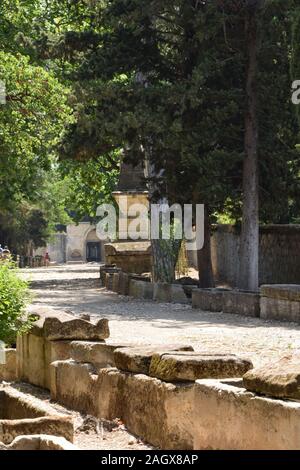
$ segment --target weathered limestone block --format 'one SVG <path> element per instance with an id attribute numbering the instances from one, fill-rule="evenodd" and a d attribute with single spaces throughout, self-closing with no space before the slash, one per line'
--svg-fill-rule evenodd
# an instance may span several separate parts
<path id="1" fill-rule="evenodd" d="M 228 313 L 237 314 L 245 316 L 256 317 L 260 317 L 260 296 L 259 292 L 252 292 L 236 290 L 231 290 L 225 291 L 224 289 L 223 294 L 223 312 Z"/>
<path id="2" fill-rule="evenodd" d="M 64 438 L 62 437 L 52 436 L 45 434 L 39 434 L 37 435 L 19 436 L 15 438 L 11 444 L 7 445 L 0 443 L 0 450 L 20 450 L 22 451 L 29 450 L 80 450 Z"/>
<path id="3" fill-rule="evenodd" d="M 129 284 L 129 295 L 135 298 L 151 300 L 153 299 L 153 285 L 151 282 L 134 280 L 132 278 Z"/>
<path id="4" fill-rule="evenodd" d="M 10 386 L 6 385 L 0 388 L 0 441 L 9 444 L 16 436 L 21 435 L 36 434 L 41 433 L 62 436 L 73 442 L 73 437 L 74 429 L 72 416 L 64 414 L 58 411 L 49 404 L 37 398 L 32 395 L 26 394 Z"/>
<path id="5" fill-rule="evenodd" d="M 56 371 L 53 377 L 54 399 L 70 407 L 93 415 L 100 418 L 111 419 L 118 417 L 124 422 L 129 431 L 155 446 L 165 449 L 234 449 L 238 450 L 255 449 L 276 449 L 281 450 L 300 449 L 300 403 L 260 397 L 242 388 L 240 379 L 212 380 L 198 380 L 194 383 L 184 384 L 167 383 L 155 378 L 119 371 L 115 369 L 100 369 L 98 377 L 85 364 L 78 364 L 73 361 L 61 361 L 52 366 Z"/>
<path id="6" fill-rule="evenodd" d="M 110 265 L 106 264 L 101 266 L 100 267 L 100 275 L 101 285 L 104 286 L 105 286 L 106 274 L 109 273 L 113 273 L 121 271 L 114 265 Z"/>
<path id="7" fill-rule="evenodd" d="M 0 441 L 6 444 L 11 443 L 19 435 L 46 434 L 57 436 L 62 436 L 66 438 L 70 441 L 73 441 L 73 424 L 70 417 L 52 416 L 45 416 L 47 417 L 42 417 L 30 419 L 10 420 L 0 420 Z"/>
<path id="8" fill-rule="evenodd" d="M 149 370 L 152 357 L 155 354 L 170 351 L 193 351 L 193 348 L 191 346 L 171 344 L 168 345 L 147 346 L 128 348 L 122 348 L 114 350 L 114 356 L 115 364 L 118 369 L 135 373 L 149 374 Z"/>
<path id="9" fill-rule="evenodd" d="M 123 372 L 115 369 L 101 369 L 98 376 L 93 375 L 93 370 L 85 364 L 79 364 L 72 361 L 59 361 L 52 364 L 53 374 L 52 398 L 74 409 L 88 413 L 97 417 L 111 420 L 117 417 L 123 420 L 128 430 L 156 446 L 167 449 L 193 449 L 193 398 L 194 394 L 193 385 L 177 385 L 165 383 L 155 378 Z M 75 380 L 76 387 L 73 386 Z"/>
<path id="10" fill-rule="evenodd" d="M 109 337 L 108 319 L 100 319 L 95 323 L 76 317 L 63 311 L 58 311 L 53 309 L 36 307 L 30 309 L 29 313 L 33 315 L 37 315 L 38 319 L 34 323 L 30 333 L 34 335 L 43 337 L 51 341 L 62 340 L 103 340 Z"/>
<path id="11" fill-rule="evenodd" d="M 244 387 L 248 390 L 272 397 L 283 398 L 290 398 L 300 400 L 300 356 L 298 355 L 282 357 L 278 362 L 273 362 L 262 367 L 253 369 L 247 372 L 243 377 L 243 381 Z"/>
<path id="12" fill-rule="evenodd" d="M 5 364 L 0 364 L 0 381 L 3 380 L 9 382 L 15 381 L 17 376 L 16 361 L 16 349 L 6 349 L 5 352 Z"/>
<path id="13" fill-rule="evenodd" d="M 70 358 L 70 341 L 49 341 L 43 337 L 42 337 L 30 333 L 17 338 L 17 375 L 19 380 L 25 381 L 38 386 L 49 389 L 50 383 L 50 372 L 49 367 L 52 362 L 58 360 L 65 360 Z"/>
<path id="14" fill-rule="evenodd" d="M 113 368 L 107 368 L 99 369 L 97 373 L 95 368 L 90 364 L 79 363 L 72 360 L 67 361 L 57 361 L 51 364 L 51 385 L 50 390 L 51 394 L 51 398 L 75 410 L 99 417 L 111 420 L 121 416 L 122 408 L 124 404 L 122 400 L 122 390 L 120 382 L 121 375 L 120 372 Z M 76 382 L 76 387 L 73 386 Z"/>
<path id="15" fill-rule="evenodd" d="M 108 344 L 104 342 L 71 341 L 71 350 L 70 357 L 76 361 L 83 363 L 91 363 L 99 367 L 115 367 L 114 351 L 119 348 L 133 346 L 129 343 L 125 344 L 115 343 Z"/>
<path id="16" fill-rule="evenodd" d="M 273 319 L 281 321 L 300 322 L 300 285 L 263 285 L 261 288 L 261 298 L 260 303 L 261 313 L 261 317 L 265 319 Z"/>
<path id="17" fill-rule="evenodd" d="M 215 312 L 221 312 L 223 309 L 223 290 L 219 289 L 194 289 L 192 292 L 192 307 L 201 309 L 202 311 Z"/>
<path id="18" fill-rule="evenodd" d="M 240 381 L 230 380 L 208 380 L 197 380 L 194 389 L 194 401 L 192 430 L 194 439 L 194 449 L 205 450 L 300 450 L 300 403 L 262 397 L 247 391 L 240 385 Z"/>
<path id="19" fill-rule="evenodd" d="M 186 381 L 194 381 L 203 378 L 217 378 L 240 377 L 253 367 L 252 362 L 233 355 L 211 354 L 204 354 L 185 352 L 157 354 L 153 355 L 150 366 L 150 375 L 169 382 Z"/>
<path id="20" fill-rule="evenodd" d="M 267 297 L 261 297 L 260 302 L 260 308 L 261 312 L 260 314 L 261 318 L 265 319 L 269 319 L 281 321 L 286 321 L 300 323 L 300 302 L 296 301 L 286 300 Z"/>
<path id="21" fill-rule="evenodd" d="M 158 283 L 154 283 L 153 290 L 153 300 L 161 302 L 166 302 L 168 303 L 172 301 L 171 292 L 171 285 L 172 284 L 156 282 Z"/>
<path id="22" fill-rule="evenodd" d="M 171 284 L 171 302 L 176 303 L 188 304 L 189 302 L 189 300 L 182 285 L 175 284 Z"/>
<path id="23" fill-rule="evenodd" d="M 55 361 L 50 366 L 50 388 L 51 398 L 71 408 L 88 414 L 95 415 L 95 404 L 97 389 L 95 385 L 98 377 L 96 374 L 95 368 L 90 364 L 80 364 L 72 360 L 67 360 L 65 361 Z"/>
<path id="24" fill-rule="evenodd" d="M 300 302 L 300 285 L 275 284 L 273 285 L 262 285 L 260 289 L 262 296 L 274 299 L 282 300 L 286 300 Z"/>
<path id="25" fill-rule="evenodd" d="M 71 358 L 70 344 L 72 339 L 102 340 L 109 335 L 108 322 L 106 319 L 102 319 L 96 324 L 77 318 L 63 312 L 61 313 L 52 310 L 46 309 L 46 311 L 39 312 L 41 316 L 39 320 L 35 322 L 33 327 L 28 334 L 22 336 L 17 339 L 17 375 L 19 379 L 44 388 L 49 388 L 50 384 L 50 378 L 49 365 L 56 360 L 65 360 Z"/>
<path id="26" fill-rule="evenodd" d="M 50 317 L 45 319 L 43 327 L 44 333 L 44 337 L 51 341 L 64 340 L 103 340 L 109 337 L 108 319 L 100 319 L 95 324 L 81 319 L 73 318 L 66 321 L 62 321 L 58 318 Z"/>
<path id="27" fill-rule="evenodd" d="M 186 385 L 176 385 L 143 375 L 137 375 L 119 372 L 120 377 L 118 386 L 122 385 L 122 392 L 119 399 L 121 399 L 123 403 L 120 416 L 129 431 L 155 446 L 164 449 L 182 449 L 186 450 L 193 449 L 193 427 L 194 419 L 193 414 L 194 392 L 193 388 L 194 384 Z"/>

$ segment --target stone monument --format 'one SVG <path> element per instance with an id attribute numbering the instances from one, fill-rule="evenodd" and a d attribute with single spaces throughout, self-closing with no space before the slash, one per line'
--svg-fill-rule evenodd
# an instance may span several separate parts
<path id="1" fill-rule="evenodd" d="M 139 165 L 135 167 L 122 161 L 121 165 L 119 182 L 116 191 L 113 192 L 113 196 L 117 203 L 119 208 L 119 217 L 118 240 L 105 245 L 105 262 L 110 265 L 114 264 L 124 272 L 137 274 L 150 273 L 152 268 L 151 244 L 148 232 L 141 232 L 138 240 L 132 240 L 128 238 L 127 231 L 128 226 L 132 217 L 128 216 L 128 212 L 133 204 L 142 204 L 149 209 L 148 192 L 145 179 L 143 166 Z"/>

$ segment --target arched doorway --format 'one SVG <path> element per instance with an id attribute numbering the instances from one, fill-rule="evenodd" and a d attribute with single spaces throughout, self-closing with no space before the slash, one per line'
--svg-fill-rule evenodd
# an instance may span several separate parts
<path id="1" fill-rule="evenodd" d="M 87 262 L 101 262 L 103 258 L 102 248 L 102 244 L 98 237 L 97 238 L 96 230 L 94 229 L 88 233 L 86 240 L 86 256 Z"/>

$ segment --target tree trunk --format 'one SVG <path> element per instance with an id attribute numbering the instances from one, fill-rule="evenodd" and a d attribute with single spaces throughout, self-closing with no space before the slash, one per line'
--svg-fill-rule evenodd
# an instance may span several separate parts
<path id="1" fill-rule="evenodd" d="M 247 101 L 245 119 L 245 153 L 243 173 L 243 203 L 242 224 L 240 254 L 240 265 L 238 287 L 247 290 L 257 290 L 259 283 L 258 277 L 259 259 L 259 212 L 258 159 L 258 134 L 257 111 L 257 62 L 258 40 L 258 4 L 256 7 L 248 10 L 246 15 L 245 28 L 246 43 L 248 58 L 246 88 L 246 97 Z"/>
<path id="2" fill-rule="evenodd" d="M 152 257 L 152 278 L 153 282 L 163 282 L 172 283 L 175 279 L 175 269 L 181 244 L 181 240 L 167 240 L 159 238 L 161 239 L 151 239 Z M 155 181 L 156 178 L 161 178 L 161 175 L 156 172 L 153 164 L 150 159 L 152 149 L 148 148 L 146 153 L 145 162 L 145 175 L 149 180 L 148 184 L 150 205 L 152 203 L 164 205 L 168 203 L 167 197 L 158 197 L 159 191 Z"/>
<path id="3" fill-rule="evenodd" d="M 180 249 L 180 243 L 176 244 L 176 246 L 172 245 L 172 240 L 157 240 L 153 239 L 151 242 L 153 262 L 153 266 L 152 273 L 153 282 L 160 282 L 173 283 L 175 279 L 175 269 L 179 251 Z"/>
<path id="4" fill-rule="evenodd" d="M 205 207 L 204 230 L 204 245 L 202 249 L 197 251 L 197 258 L 199 277 L 199 288 L 208 288 L 215 287 L 211 256 L 211 233 L 210 222 L 208 212 Z"/>

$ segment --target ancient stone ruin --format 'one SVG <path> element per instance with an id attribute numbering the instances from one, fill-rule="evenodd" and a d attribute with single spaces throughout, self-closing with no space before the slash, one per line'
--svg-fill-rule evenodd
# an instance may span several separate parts
<path id="1" fill-rule="evenodd" d="M 270 368 L 254 369 L 250 360 L 221 352 L 217 354 L 197 353 L 187 344 L 152 345 L 117 344 L 109 341 L 109 330 L 107 321 L 102 319 L 94 323 L 65 313 L 37 308 L 35 312 L 39 317 L 30 332 L 18 339 L 17 350 L 7 350 L 7 365 L 0 368 L 0 380 L 4 380 L 0 390 L 0 449 L 72 449 L 74 425 L 71 417 L 58 411 L 49 404 L 22 392 L 22 382 L 49 390 L 53 401 L 96 418 L 110 421 L 119 418 L 130 432 L 158 448 L 171 449 L 300 449 L 300 419 L 299 386 L 299 361 L 293 357 L 286 357 Z"/>

